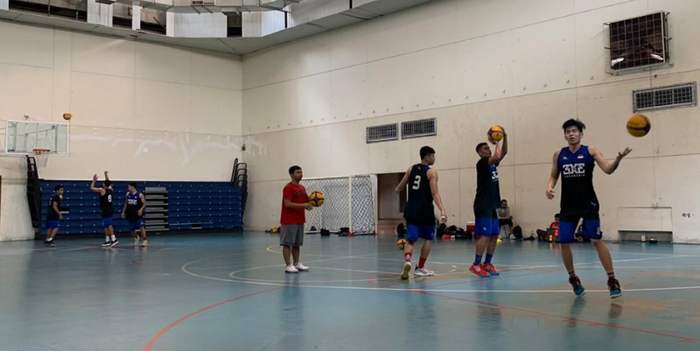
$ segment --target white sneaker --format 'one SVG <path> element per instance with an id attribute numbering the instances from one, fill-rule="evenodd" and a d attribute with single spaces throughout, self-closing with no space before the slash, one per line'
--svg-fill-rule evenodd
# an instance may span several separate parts
<path id="1" fill-rule="evenodd" d="M 141 247 L 147 247 L 148 245 L 148 240 L 143 240 L 142 244 L 141 242 Z"/>
<path id="2" fill-rule="evenodd" d="M 419 268 L 414 271 L 414 275 L 418 277 L 423 277 L 434 276 L 434 272 L 432 271 L 430 271 L 424 268 Z"/>
<path id="3" fill-rule="evenodd" d="M 300 271 L 292 265 L 290 265 L 286 267 L 285 272 L 288 273 L 297 273 Z"/>
<path id="4" fill-rule="evenodd" d="M 401 279 L 406 280 L 409 278 L 409 274 L 411 269 L 412 269 L 412 265 L 411 262 L 405 262 L 401 276 Z"/>
<path id="5" fill-rule="evenodd" d="M 134 246 L 139 246 L 140 237 L 139 239 L 139 237 L 135 237 L 134 240 Z"/>
<path id="6" fill-rule="evenodd" d="M 310 270 L 308 269 L 310 268 L 304 265 L 300 261 L 300 263 L 294 265 L 294 268 L 301 272 Z"/>

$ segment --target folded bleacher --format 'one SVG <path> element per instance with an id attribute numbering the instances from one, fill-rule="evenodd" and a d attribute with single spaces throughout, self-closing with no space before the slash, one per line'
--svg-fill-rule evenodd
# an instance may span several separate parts
<path id="1" fill-rule="evenodd" d="M 179 182 L 143 181 L 137 183 L 140 190 L 153 187 L 166 188 L 168 193 L 167 231 L 214 230 L 231 230 L 243 228 L 242 213 L 242 190 L 230 182 Z M 89 190 L 90 181 L 68 181 L 40 180 L 42 192 L 42 206 L 41 211 L 42 235 L 46 233 L 46 217 L 48 204 L 55 185 L 62 184 L 65 188 L 62 206 L 68 208 L 61 225 L 60 235 L 79 234 L 103 234 L 100 214 L 99 195 Z M 128 222 L 120 217 L 124 203 L 128 182 L 113 181 L 114 195 L 113 203 L 115 208 L 114 223 L 115 233 L 128 233 Z M 148 225 L 149 212 L 147 207 L 146 214 L 146 224 Z"/>

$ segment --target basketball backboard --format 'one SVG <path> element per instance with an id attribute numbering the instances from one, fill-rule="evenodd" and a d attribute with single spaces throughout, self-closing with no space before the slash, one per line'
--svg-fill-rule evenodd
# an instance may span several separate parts
<path id="1" fill-rule="evenodd" d="M 68 155 L 69 151 L 69 124 L 25 121 L 7 121 L 6 130 L 6 153 L 9 155 L 33 154 L 35 149 L 43 149 L 50 150 L 48 154 L 57 155 Z"/>

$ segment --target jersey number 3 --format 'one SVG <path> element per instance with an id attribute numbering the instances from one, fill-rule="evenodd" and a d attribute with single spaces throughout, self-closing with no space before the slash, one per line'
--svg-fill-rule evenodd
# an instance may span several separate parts
<path id="1" fill-rule="evenodd" d="M 419 190 L 420 187 L 421 177 L 420 175 L 416 175 L 415 179 L 413 183 L 412 189 L 415 190 Z"/>

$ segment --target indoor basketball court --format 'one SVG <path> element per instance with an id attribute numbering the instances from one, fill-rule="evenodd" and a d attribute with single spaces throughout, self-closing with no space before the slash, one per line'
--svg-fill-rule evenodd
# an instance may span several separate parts
<path id="1" fill-rule="evenodd" d="M 697 350 L 700 345 L 700 151 L 697 88 L 700 70 L 694 35 L 699 30 L 700 2 L 689 0 L 494 0 L 340 0 L 82 1 L 0 0 L 0 351 L 53 350 L 444 350 L 463 349 L 512 350 Z"/>

